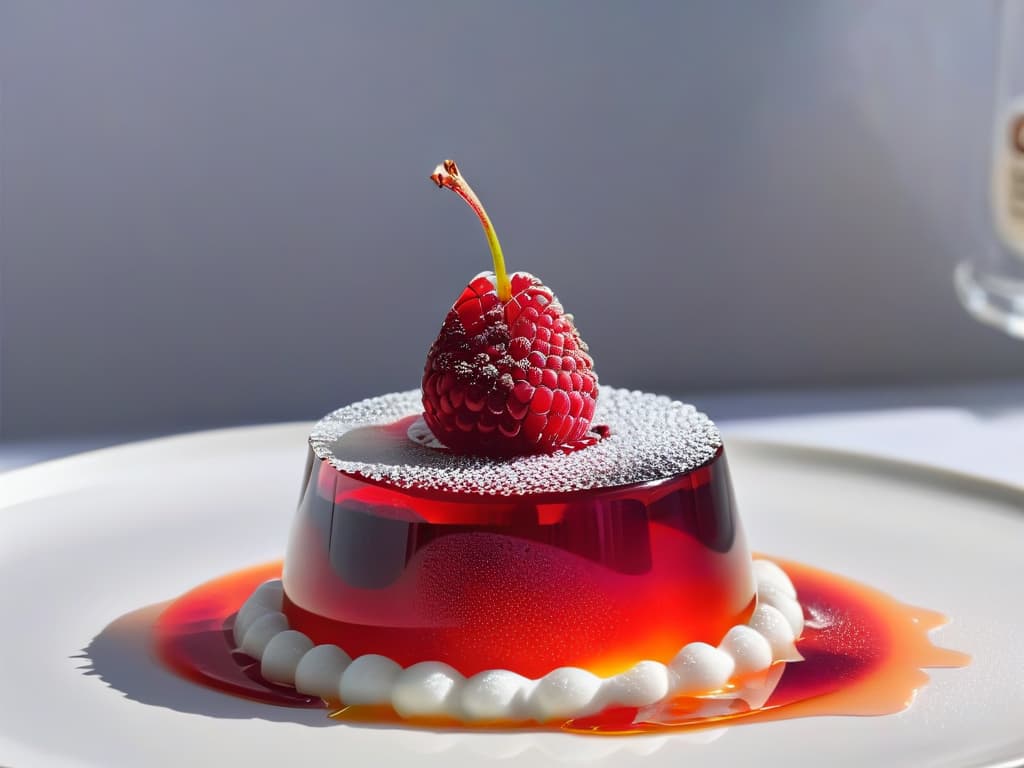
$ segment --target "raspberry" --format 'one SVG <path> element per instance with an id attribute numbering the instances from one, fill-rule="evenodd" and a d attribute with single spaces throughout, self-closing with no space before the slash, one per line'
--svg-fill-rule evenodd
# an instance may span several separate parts
<path id="1" fill-rule="evenodd" d="M 597 377 L 585 343 L 551 290 L 530 274 L 518 271 L 510 276 L 511 298 L 503 303 L 499 298 L 494 274 L 485 272 L 473 279 L 454 304 L 428 354 L 422 384 L 424 419 L 436 438 L 456 452 L 495 456 L 555 452 L 567 444 L 583 440 L 591 425 L 598 393 Z"/>
<path id="2" fill-rule="evenodd" d="M 494 264 L 494 273 L 482 273 L 472 280 L 453 306 L 429 352 L 422 382 L 424 419 L 435 437 L 455 452 L 499 456 L 572 450 L 598 439 L 588 433 L 598 394 L 597 379 L 587 347 L 550 289 L 528 273 L 507 274 L 503 253 L 492 223 L 477 196 L 452 160 L 445 160 L 430 177 L 438 187 L 451 189 L 473 209 L 483 226 Z"/>

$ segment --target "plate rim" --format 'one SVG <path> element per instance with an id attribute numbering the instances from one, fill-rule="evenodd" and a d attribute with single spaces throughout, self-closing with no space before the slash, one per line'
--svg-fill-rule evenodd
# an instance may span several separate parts
<path id="1" fill-rule="evenodd" d="M 890 473 L 896 469 L 916 481 L 929 477 L 943 478 L 946 485 L 956 485 L 979 489 L 986 496 L 994 495 L 1001 500 L 1011 498 L 1024 500 L 1024 479 L 1017 483 L 975 472 L 947 467 L 937 464 L 862 450 L 826 445 L 815 445 L 808 442 L 743 435 L 741 431 L 733 434 L 727 425 L 723 430 L 723 444 L 727 454 L 733 446 L 740 446 L 741 450 L 768 451 L 784 451 L 790 454 L 812 456 L 819 460 L 824 459 L 833 465 L 844 461 Z M 103 458 L 105 454 L 117 453 L 145 447 L 155 447 L 162 444 L 198 438 L 207 439 L 227 436 L 232 433 L 281 429 L 297 429 L 305 425 L 312 426 L 316 421 L 298 420 L 294 421 L 272 422 L 189 431 L 123 442 L 35 462 L 31 464 L 0 471 L 0 486 L 15 478 L 87 459 Z M 307 440 L 303 442 L 306 450 L 311 450 Z"/>
<path id="2" fill-rule="evenodd" d="M 767 458 L 780 452 L 799 461 L 824 462 L 831 466 L 843 466 L 863 472 L 880 473 L 919 484 L 939 485 L 939 489 L 980 496 L 1010 506 L 1015 502 L 1020 509 L 1007 509 L 1007 513 L 1019 518 L 1024 515 L 1024 481 L 1018 483 L 921 461 L 861 450 L 731 433 L 727 426 L 723 431 L 726 453 L 733 447 Z M 274 422 L 190 431 L 129 441 L 52 458 L 0 472 L 0 490 L 12 482 L 28 482 L 33 480 L 32 475 L 41 474 L 86 460 L 99 459 L 145 447 L 158 448 L 163 444 L 194 439 L 215 439 L 249 431 L 297 430 L 311 426 L 314 421 L 296 421 Z M 1017 754 L 999 757 L 992 761 L 959 764 L 966 768 L 1024 768 L 1024 740 L 1018 745 L 1009 745 Z M 17 500 L 10 506 L 0 505 L 0 515 L 9 511 L 12 515 L 20 504 Z M 225 445 L 214 448 L 219 452 L 229 452 L 230 448 Z M 45 498 L 44 494 L 23 501 Z M 308 443 L 303 440 L 303 448 L 308 451 Z"/>

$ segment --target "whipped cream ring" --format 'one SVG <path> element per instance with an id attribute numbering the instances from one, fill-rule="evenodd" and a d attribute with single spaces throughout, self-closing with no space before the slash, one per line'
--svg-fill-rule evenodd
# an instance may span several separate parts
<path id="1" fill-rule="evenodd" d="M 804 614 L 791 580 L 779 566 L 768 560 L 754 559 L 753 566 L 757 587 L 757 605 L 748 623 L 730 628 L 716 647 L 704 642 L 689 642 L 668 664 L 644 659 L 621 673 L 603 678 L 579 667 L 560 667 L 535 680 L 504 669 L 487 670 L 467 678 L 445 663 L 427 660 L 404 668 L 384 655 L 368 654 L 352 659 L 339 645 L 315 645 L 305 634 L 291 629 L 282 610 L 283 588 L 280 580 L 270 580 L 259 586 L 237 612 L 232 632 L 237 649 L 259 661 L 262 676 L 269 682 L 294 687 L 298 692 L 345 705 L 390 706 L 403 718 L 449 718 L 466 723 L 552 721 L 590 716 L 612 706 L 648 707 L 678 696 L 705 696 L 723 693 L 735 682 L 769 668 L 776 663 L 802 660 L 795 643 L 804 629 Z"/>

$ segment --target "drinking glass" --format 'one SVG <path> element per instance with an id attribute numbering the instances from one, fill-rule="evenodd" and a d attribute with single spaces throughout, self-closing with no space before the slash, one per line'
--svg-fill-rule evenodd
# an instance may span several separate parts
<path id="1" fill-rule="evenodd" d="M 956 290 L 962 305 L 977 319 L 1015 336 L 1024 338 L 1024 0 L 1002 0 L 998 4 L 999 38 L 996 65 L 996 79 L 988 179 L 979 196 L 986 202 L 987 220 L 984 232 L 970 258 L 958 265 L 955 275 Z"/>

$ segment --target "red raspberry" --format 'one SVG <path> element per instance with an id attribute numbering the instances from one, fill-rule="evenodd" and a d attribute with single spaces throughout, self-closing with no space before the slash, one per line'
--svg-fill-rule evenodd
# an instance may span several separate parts
<path id="1" fill-rule="evenodd" d="M 598 392 L 597 377 L 585 343 L 551 290 L 530 274 L 519 271 L 511 275 L 511 299 L 500 302 L 493 273 L 483 273 L 472 280 L 454 304 L 428 354 L 422 384 L 424 419 L 436 438 L 456 452 L 496 456 L 552 452 L 569 443 L 583 439 L 591 425 Z"/>

